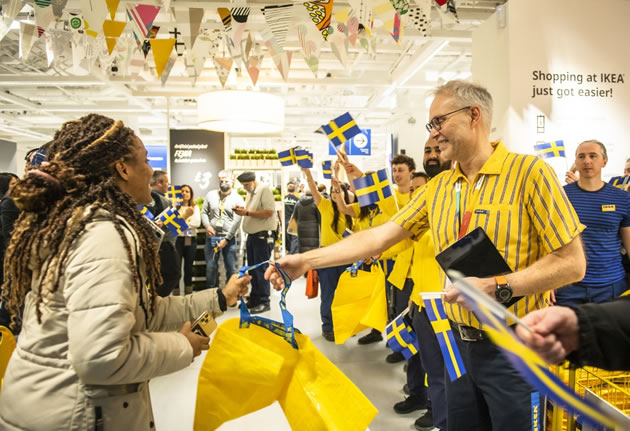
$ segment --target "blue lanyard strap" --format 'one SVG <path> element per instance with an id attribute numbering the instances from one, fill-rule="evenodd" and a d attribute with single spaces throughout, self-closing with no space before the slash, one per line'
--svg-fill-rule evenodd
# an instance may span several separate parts
<path id="1" fill-rule="evenodd" d="M 352 277 L 356 277 L 358 272 L 358 271 L 363 263 L 364 263 L 365 259 L 361 259 L 345 269 L 346 272 L 350 272 L 351 276 Z"/>
<path id="2" fill-rule="evenodd" d="M 279 265 L 274 264 L 276 268 L 282 277 L 284 282 L 284 287 L 281 293 L 281 298 L 279 303 L 284 323 L 279 322 L 259 316 L 254 316 L 249 312 L 245 301 L 241 301 L 240 310 L 240 328 L 246 328 L 253 324 L 264 328 L 281 337 L 296 349 L 299 349 L 295 337 L 295 332 L 301 332 L 293 327 L 293 315 L 287 310 L 286 303 L 286 295 L 291 285 L 291 279 L 285 271 L 281 269 Z M 263 262 L 249 266 L 244 266 L 239 269 L 239 278 L 244 276 L 248 271 L 269 263 L 268 260 Z"/>

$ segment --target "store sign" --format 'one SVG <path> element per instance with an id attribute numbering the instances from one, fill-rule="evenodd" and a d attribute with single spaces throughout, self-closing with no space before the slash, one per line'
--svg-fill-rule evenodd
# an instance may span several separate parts
<path id="1" fill-rule="evenodd" d="M 355 136 L 346 142 L 346 150 L 348 155 L 363 156 L 367 156 L 371 155 L 371 129 L 361 129 L 361 133 Z M 329 155 L 337 155 L 332 145 L 329 145 Z"/>
<path id="2" fill-rule="evenodd" d="M 195 193 L 195 198 L 202 197 L 209 191 L 218 188 L 217 173 L 224 168 L 224 134 L 205 130 L 170 130 L 170 183 L 178 185 L 187 184 L 191 186 Z"/>
<path id="3" fill-rule="evenodd" d="M 145 145 L 148 155 L 147 155 L 150 166 L 155 170 L 167 170 L 167 151 L 168 147 L 165 145 Z"/>

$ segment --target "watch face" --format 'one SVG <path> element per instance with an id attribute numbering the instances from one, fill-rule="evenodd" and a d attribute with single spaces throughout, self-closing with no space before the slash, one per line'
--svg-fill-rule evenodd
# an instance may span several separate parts
<path id="1" fill-rule="evenodd" d="M 498 302 L 503 303 L 508 302 L 512 297 L 512 292 L 510 288 L 506 286 L 499 286 L 496 291 L 496 295 Z"/>

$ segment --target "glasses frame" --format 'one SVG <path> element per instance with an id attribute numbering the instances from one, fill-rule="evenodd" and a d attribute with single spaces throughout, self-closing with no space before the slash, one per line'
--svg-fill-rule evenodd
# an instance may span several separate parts
<path id="1" fill-rule="evenodd" d="M 428 132 L 431 133 L 433 129 L 440 131 L 444 123 L 447 119 L 447 117 L 459 112 L 472 108 L 472 106 L 467 106 L 433 118 L 429 123 L 428 122 L 425 126 Z"/>

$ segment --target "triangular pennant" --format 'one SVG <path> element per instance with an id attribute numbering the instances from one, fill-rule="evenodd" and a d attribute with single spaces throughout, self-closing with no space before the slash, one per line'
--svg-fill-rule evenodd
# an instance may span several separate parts
<path id="1" fill-rule="evenodd" d="M 175 41 L 175 51 L 178 56 L 182 56 L 184 54 L 186 46 L 184 42 L 182 42 L 183 38 L 182 37 L 182 32 L 178 30 L 178 27 L 173 27 L 168 32 Z"/>
<path id="2" fill-rule="evenodd" d="M 119 5 L 120 0 L 105 0 L 112 21 L 116 20 L 115 19 L 116 12 Z"/>
<path id="3" fill-rule="evenodd" d="M 274 36 L 279 47 L 283 49 L 286 41 L 286 37 L 291 19 L 293 14 L 293 6 L 292 2 L 287 4 L 264 6 L 262 10 L 265 20 Z"/>
<path id="4" fill-rule="evenodd" d="M 330 35 L 329 36 L 329 43 L 330 41 L 332 51 L 335 56 L 340 62 L 344 68 L 348 68 L 348 40 L 344 33 L 337 31 Z"/>
<path id="5" fill-rule="evenodd" d="M 353 16 L 351 16 L 348 20 L 346 24 L 348 29 L 348 39 L 352 46 L 354 47 L 356 43 L 358 37 L 359 21 L 357 17 Z"/>
<path id="6" fill-rule="evenodd" d="M 171 53 L 175 45 L 176 40 L 173 38 L 168 39 L 153 39 L 149 41 L 154 58 L 155 65 L 158 78 L 160 78 L 165 68 Z"/>
<path id="7" fill-rule="evenodd" d="M 304 2 L 303 3 L 309 15 L 321 33 L 322 37 L 326 40 L 328 39 L 328 30 L 331 21 L 333 8 L 333 0 L 329 2 L 320 2 L 316 1 Z"/>
<path id="8" fill-rule="evenodd" d="M 407 14 L 407 13 L 409 9 L 409 0 L 390 0 L 391 3 L 394 8 L 400 16 Z"/>
<path id="9" fill-rule="evenodd" d="M 262 55 L 256 56 L 250 56 L 248 59 L 248 65 L 247 70 L 253 85 L 256 86 L 260 71 L 260 66 L 262 63 L 262 59 L 264 55 L 260 54 Z"/>
<path id="10" fill-rule="evenodd" d="M 102 1 L 80 0 L 81 12 L 86 23 L 86 27 L 90 36 L 91 32 L 98 34 L 102 33 L 102 25 L 107 16 L 108 12 L 106 3 Z"/>
<path id="11" fill-rule="evenodd" d="M 448 0 L 443 2 L 439 2 L 440 7 L 436 7 L 438 12 L 447 25 L 452 25 L 456 23 L 459 23 L 459 19 L 457 13 L 456 6 L 454 0 Z"/>
<path id="12" fill-rule="evenodd" d="M 29 53 L 30 53 L 33 46 L 39 37 L 38 32 L 37 26 L 24 22 L 20 22 L 19 47 L 19 56 L 24 62 L 28 57 Z"/>
<path id="13" fill-rule="evenodd" d="M 151 28 L 154 21 L 160 10 L 160 6 L 146 5 L 127 5 L 127 15 L 132 24 L 132 30 L 137 40 L 141 42 L 148 37 Z"/>
<path id="14" fill-rule="evenodd" d="M 226 8 L 217 8 L 217 11 L 221 19 L 223 24 L 226 31 L 227 32 L 231 31 L 231 23 L 232 19 L 230 10 Z"/>
<path id="15" fill-rule="evenodd" d="M 12 19 L 8 19 L 4 17 L 0 17 L 0 43 L 6 35 L 11 29 L 11 24 L 13 20 Z"/>
<path id="16" fill-rule="evenodd" d="M 375 27 L 379 27 L 382 26 L 387 33 L 392 33 L 394 25 L 394 19 L 396 11 L 389 0 L 369 0 L 374 15 L 375 21 Z"/>
<path id="17" fill-rule="evenodd" d="M 322 40 L 321 34 L 313 21 L 312 21 L 305 8 L 296 7 L 295 10 L 296 28 L 299 42 L 301 46 L 305 62 L 316 77 L 318 71 L 320 51 Z"/>
<path id="18" fill-rule="evenodd" d="M 162 87 L 164 87 L 169 76 L 178 58 L 178 56 L 174 50 L 169 57 L 166 65 L 163 72 L 160 77 Z"/>
<path id="19" fill-rule="evenodd" d="M 51 6 L 51 0 L 34 0 L 34 2 L 37 7 L 44 8 Z"/>
<path id="20" fill-rule="evenodd" d="M 233 62 L 231 58 L 220 58 L 215 56 L 212 60 L 214 64 L 217 75 L 221 83 L 222 87 L 224 87 L 230 72 Z"/>
<path id="21" fill-rule="evenodd" d="M 401 35 L 402 28 L 401 23 L 400 17 L 398 13 L 396 13 L 395 16 L 394 20 L 394 24 L 392 34 L 391 32 L 392 37 L 397 44 L 399 44 Z"/>
<path id="22" fill-rule="evenodd" d="M 430 27 L 431 5 L 432 0 L 416 0 L 416 7 L 412 7 L 405 16 L 405 20 L 404 22 L 406 27 L 414 29 L 420 32 L 422 36 L 429 37 L 431 34 Z"/>
<path id="23" fill-rule="evenodd" d="M 2 15 L 10 21 L 14 20 L 17 16 L 21 9 L 23 5 L 21 0 L 10 0 L 6 2 L 7 3 L 2 2 Z"/>
<path id="24" fill-rule="evenodd" d="M 194 69 L 195 76 L 199 76 L 202 72 L 205 61 L 209 56 L 213 56 L 219 46 L 221 39 L 222 31 L 218 29 L 209 30 L 207 29 L 203 29 L 195 41 L 192 50 L 187 56 L 187 64 L 191 63 Z M 187 70 L 190 74 L 190 71 L 187 67 Z"/>
<path id="25" fill-rule="evenodd" d="M 52 8 L 49 1 L 49 5 L 45 7 L 36 6 L 34 7 L 35 19 L 36 25 L 41 28 L 45 30 L 47 29 L 50 23 L 54 20 L 54 16 Z"/>
<path id="26" fill-rule="evenodd" d="M 195 41 L 200 31 L 200 27 L 204 14 L 204 10 L 201 8 L 191 8 L 181 9 L 173 8 L 172 11 L 181 34 L 177 37 L 178 41 L 181 39 L 185 45 L 186 50 L 191 51 Z M 176 43 L 176 49 L 179 47 Z"/>
<path id="27" fill-rule="evenodd" d="M 106 37 L 111 38 L 116 38 L 120 37 L 127 23 L 126 21 L 119 21 L 105 20 L 103 24 L 103 33 Z M 110 53 L 111 55 L 111 50 Z"/>
<path id="28" fill-rule="evenodd" d="M 54 54 L 53 43 L 53 36 L 51 33 L 47 32 L 45 34 L 45 42 L 47 62 L 47 66 L 50 67 L 55 58 Z"/>
<path id="29" fill-rule="evenodd" d="M 56 19 L 61 19 L 63 16 L 63 12 L 68 0 L 52 0 L 51 3 L 53 11 L 53 14 Z"/>
<path id="30" fill-rule="evenodd" d="M 109 55 L 111 55 L 114 50 L 115 47 L 117 42 L 117 38 L 111 37 L 107 37 L 106 39 L 106 43 L 108 50 Z"/>
<path id="31" fill-rule="evenodd" d="M 72 57 L 71 42 L 73 33 L 69 31 L 59 30 L 51 30 L 52 34 L 53 50 L 54 55 L 56 64 L 62 64 L 66 63 L 70 61 Z"/>

